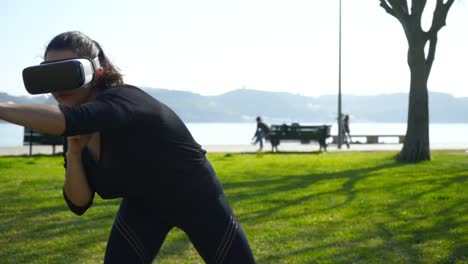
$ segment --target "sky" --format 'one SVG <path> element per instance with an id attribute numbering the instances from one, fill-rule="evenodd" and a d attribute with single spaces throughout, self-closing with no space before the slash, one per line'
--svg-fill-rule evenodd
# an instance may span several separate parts
<path id="1" fill-rule="evenodd" d="M 338 17 L 339 0 L 169 0 L 98 0 L 67 1 L 63 0 L 0 0 L 0 48 L 3 52 L 0 62 L 1 85 L 0 92 L 16 95 L 26 95 L 21 74 L 23 68 L 41 63 L 45 47 L 53 37 L 65 31 L 79 30 L 100 43 L 104 50 L 123 73 L 125 82 L 136 86 L 189 91 L 205 95 L 216 95 L 242 88 L 299 94 L 309 96 L 338 94 Z M 401 24 L 381 8 L 378 0 L 342 0 L 342 94 L 368 95 L 409 92 L 409 69 L 406 61 L 407 43 Z M 447 93 L 457 97 L 468 97 L 468 30 L 468 0 L 456 0 L 448 14 L 447 25 L 441 29 L 434 63 L 428 85 L 430 91 Z M 423 28 L 428 29 L 436 0 L 428 0 L 424 18 Z"/>

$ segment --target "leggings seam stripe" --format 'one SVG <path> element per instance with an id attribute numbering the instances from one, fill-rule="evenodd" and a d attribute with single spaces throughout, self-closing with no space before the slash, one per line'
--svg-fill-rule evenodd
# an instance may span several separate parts
<path id="1" fill-rule="evenodd" d="M 224 253 L 224 254 L 220 260 L 220 264 L 221 263 L 225 260 L 224 259 L 229 251 L 230 248 L 234 239 L 235 239 L 235 232 L 236 232 L 238 227 L 237 224 L 238 223 L 235 223 L 233 235 L 230 240 L 228 245 Z"/>
<path id="2" fill-rule="evenodd" d="M 223 244 L 223 248 L 222 249 L 219 253 L 216 259 L 216 263 L 221 263 L 222 256 L 226 254 L 225 253 L 228 249 L 228 245 L 230 240 L 231 240 L 234 233 L 234 231 L 235 227 L 233 221 L 230 229 L 229 232 L 229 234 Z"/>
<path id="3" fill-rule="evenodd" d="M 143 252 L 144 252 L 144 247 L 140 240 L 139 240 L 137 235 L 136 234 L 131 228 L 130 226 L 120 214 L 120 212 L 119 212 L 116 219 L 118 220 L 120 225 L 124 228 L 126 229 L 130 236 L 132 236 L 133 240 L 135 240 L 135 241 Z"/>
<path id="4" fill-rule="evenodd" d="M 142 252 L 144 252 L 144 249 L 138 244 L 138 240 L 134 237 L 132 235 L 125 226 L 124 227 L 117 216 L 116 220 L 116 224 L 118 224 L 119 228 L 121 228 L 123 232 L 124 230 L 129 239 L 131 239 L 133 244 Z"/>
<path id="5" fill-rule="evenodd" d="M 119 220 L 122 220 L 118 222 L 120 222 L 122 226 L 126 227 L 126 228 L 133 236 L 135 241 L 138 243 L 142 250 L 144 250 L 144 246 L 143 245 L 136 234 L 132 229 L 128 223 L 126 221 L 121 215 L 119 211 L 118 215 L 117 215 Z"/>
<path id="6" fill-rule="evenodd" d="M 224 249 L 224 244 L 226 243 L 226 239 L 230 231 L 232 223 L 232 215 L 231 217 L 226 228 L 225 232 L 223 236 L 220 244 L 216 252 L 215 259 L 218 259 L 218 257 L 220 254 L 222 250 L 223 247 Z"/>
<path id="7" fill-rule="evenodd" d="M 140 251 L 137 248 L 130 240 L 125 233 L 121 228 L 120 226 L 116 224 L 116 228 L 119 232 L 127 241 L 132 247 L 140 258 L 143 264 L 144 262 L 145 264 L 145 260 L 144 255 L 142 255 Z"/>
<path id="8" fill-rule="evenodd" d="M 123 232 L 125 232 L 125 234 L 132 242 L 135 246 L 136 247 L 142 252 L 144 252 L 144 250 L 138 245 L 137 241 L 127 229 L 122 224 L 118 218 L 116 219 L 116 223 L 118 226 L 122 231 Z"/>
<path id="9" fill-rule="evenodd" d="M 121 222 L 116 222 L 116 226 L 118 229 L 126 239 L 132 247 L 136 250 L 140 257 L 141 257 L 144 259 L 145 259 L 145 255 L 143 250 L 136 244 L 134 240 L 131 236 L 120 223 Z"/>
<path id="10" fill-rule="evenodd" d="M 220 257 L 224 256 L 226 252 L 229 248 L 228 247 L 229 242 L 233 237 L 234 232 L 236 228 L 235 223 L 235 218 L 234 220 L 232 216 L 231 218 L 231 222 L 230 223 L 228 235 L 223 242 L 223 246 L 221 250 L 217 255 L 216 259 L 216 263 L 220 263 L 220 261 L 217 261 L 221 258 Z"/>

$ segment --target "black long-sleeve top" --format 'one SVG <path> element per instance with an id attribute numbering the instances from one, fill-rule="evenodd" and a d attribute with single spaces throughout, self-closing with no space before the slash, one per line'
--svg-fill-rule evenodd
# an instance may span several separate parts
<path id="1" fill-rule="evenodd" d="M 257 122 L 257 125 L 254 136 L 255 137 L 257 136 L 259 132 L 263 132 L 265 136 L 267 133 L 268 135 L 269 130 L 270 130 L 268 126 L 268 125 L 264 124 L 266 123 L 261 122 Z"/>
<path id="2" fill-rule="evenodd" d="M 138 88 L 129 85 L 111 88 L 101 92 L 95 100 L 78 106 L 59 106 L 65 117 L 66 125 L 64 136 L 69 136 L 100 132 L 100 159 L 96 160 L 89 149 L 85 148 L 82 153 L 83 163 L 88 181 L 93 193 L 93 198 L 95 192 L 105 199 L 121 197 L 135 197 L 152 200 L 156 203 L 170 204 L 174 202 L 186 202 L 213 197 L 222 192 L 213 170 L 209 162 L 205 157 L 206 151 L 195 141 L 187 128 L 177 115 L 168 107 Z M 84 207 L 77 207 L 63 194 L 71 210 L 78 214 L 82 214 L 91 204 Z M 68 150 L 65 143 L 64 154 Z"/>

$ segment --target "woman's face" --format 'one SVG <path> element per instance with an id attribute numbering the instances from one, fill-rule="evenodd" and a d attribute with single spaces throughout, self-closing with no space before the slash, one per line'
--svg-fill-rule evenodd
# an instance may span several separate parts
<path id="1" fill-rule="evenodd" d="M 93 96 L 94 92 L 90 83 L 89 85 L 77 89 L 69 90 L 65 90 L 58 92 L 53 92 L 52 94 L 59 104 L 69 106 L 79 105 L 84 103 L 90 100 Z M 79 57 L 72 51 L 70 50 L 49 50 L 46 55 L 45 61 L 52 61 L 63 60 L 77 58 Z"/>

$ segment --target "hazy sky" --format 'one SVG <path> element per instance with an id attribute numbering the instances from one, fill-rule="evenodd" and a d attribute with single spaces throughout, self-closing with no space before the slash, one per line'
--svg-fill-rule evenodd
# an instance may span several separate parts
<path id="1" fill-rule="evenodd" d="M 70 1 L 0 0 L 0 29 L 2 57 L 0 64 L 2 82 L 0 91 L 16 95 L 26 95 L 20 71 L 24 68 L 41 62 L 45 46 L 56 34 L 71 30 L 80 30 L 99 42 L 124 74 L 126 83 L 142 86 L 190 91 L 207 95 L 214 95 L 241 88 L 275 91 L 283 91 L 312 96 L 338 93 L 338 0 L 194 0 Z M 377 94 L 409 91 L 409 71 L 406 61 L 407 44 L 401 25 L 381 8 L 378 0 L 342 0 L 343 15 L 342 56 L 342 89 L 345 94 Z M 429 89 L 459 96 L 468 96 L 468 3 L 464 0 L 456 0 L 449 13 L 446 26 L 440 31 L 436 57 L 429 82 Z M 430 20 L 436 0 L 429 0 L 425 15 L 426 21 Z"/>

